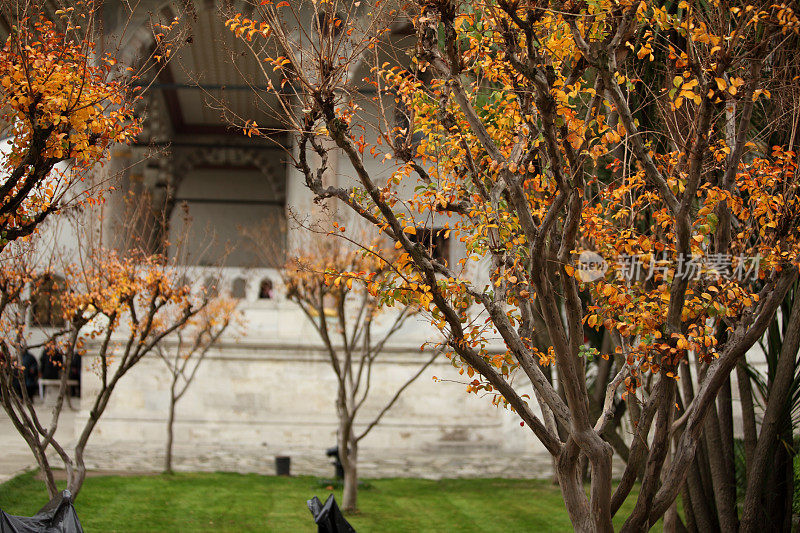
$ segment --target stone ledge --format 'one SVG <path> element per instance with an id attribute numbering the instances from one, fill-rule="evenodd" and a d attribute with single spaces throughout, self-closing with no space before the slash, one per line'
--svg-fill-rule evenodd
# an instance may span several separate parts
<path id="1" fill-rule="evenodd" d="M 407 477 L 432 479 L 451 478 L 473 478 L 494 477 L 524 479 L 550 478 L 552 471 L 551 457 L 547 454 L 540 454 L 476 451 L 469 453 L 456 453 L 439 450 L 435 453 L 393 454 L 391 450 L 385 450 L 378 454 L 374 452 L 362 453 L 359 459 L 359 475 L 366 478 Z M 275 474 L 274 457 L 280 455 L 291 456 L 291 471 L 293 475 L 309 475 L 321 477 L 333 477 L 333 467 L 324 450 L 299 449 L 290 451 L 273 449 L 269 447 L 215 447 L 179 445 L 173 450 L 173 468 L 178 471 L 232 471 L 242 473 Z M 108 447 L 91 447 L 86 454 L 86 464 L 89 469 L 124 471 L 148 471 L 157 472 L 163 470 L 164 451 L 160 449 L 112 446 Z M 620 465 L 615 464 L 615 470 L 618 475 L 622 472 Z"/>

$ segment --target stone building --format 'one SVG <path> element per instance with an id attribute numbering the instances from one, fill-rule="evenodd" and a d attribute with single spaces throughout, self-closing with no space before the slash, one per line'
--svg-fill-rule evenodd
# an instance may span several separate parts
<path id="1" fill-rule="evenodd" d="M 173 60 L 154 78 L 140 109 L 145 128 L 137 144 L 116 149 L 107 172 L 123 177 L 118 189 L 149 195 L 154 205 L 167 205 L 170 235 L 188 234 L 185 261 L 192 266 L 193 283 L 201 284 L 219 269 L 210 266 L 225 258 L 219 289 L 240 298 L 246 326 L 243 333 L 224 337 L 207 357 L 187 395 L 177 406 L 175 468 L 274 472 L 274 456 L 290 455 L 293 473 L 331 475 L 332 469 L 324 451 L 336 443 L 335 378 L 316 332 L 295 304 L 286 299 L 278 270 L 295 235 L 286 212 L 311 213 L 315 208 L 298 172 L 286 162 L 293 141 L 269 107 L 273 105 L 256 61 L 224 26 L 221 13 L 230 4 L 208 0 L 185 2 L 187 33 Z M 490 399 L 467 394 L 461 378 L 446 358 L 440 359 L 412 385 L 374 431 L 360 445 L 360 471 L 362 476 L 545 476 L 550 470 L 550 456 L 513 414 L 492 406 Z M 167 415 L 169 379 L 158 357 L 144 359 L 120 383 L 88 446 L 86 463 L 91 469 L 161 469 Z M 414 373 L 425 357 L 419 349 L 435 332 L 421 320 L 407 323 L 375 365 L 373 383 L 375 404 L 366 408 L 376 413 L 386 395 Z M 150 23 L 154 18 L 171 19 L 175 14 L 171 3 L 156 0 L 141 2 L 132 20 L 128 20 L 123 2 L 105 2 L 102 25 L 107 35 L 123 35 L 121 63 L 134 64 L 155 46 Z M 271 261 L 242 245 L 241 227 L 265 228 L 274 251 Z M 275 132 L 270 141 L 245 137 L 228 125 L 234 117 L 246 117 Z M 90 353 L 83 361 L 84 397 L 90 396 L 95 378 Z M 105 208 L 111 215 L 124 213 L 123 193 L 111 195 Z M 334 159 L 331 180 L 348 180 L 348 167 Z M 409 39 L 409 26 L 398 24 L 388 39 Z M 460 256 L 457 245 L 442 246 L 452 260 Z M 77 425 L 87 416 L 85 401 Z M 192 220 L 191 228 L 184 227 L 187 211 Z"/>

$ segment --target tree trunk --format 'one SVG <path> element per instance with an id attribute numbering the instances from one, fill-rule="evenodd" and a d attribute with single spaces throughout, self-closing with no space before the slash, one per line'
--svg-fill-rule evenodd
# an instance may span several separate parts
<path id="1" fill-rule="evenodd" d="M 343 499 L 342 504 L 342 511 L 350 513 L 355 512 L 357 508 L 358 474 L 357 473 L 357 443 L 351 442 L 348 446 L 348 451 L 341 456 L 344 473 Z"/>
<path id="2" fill-rule="evenodd" d="M 164 472 L 168 474 L 173 473 L 172 462 L 174 434 L 174 425 L 176 401 L 173 388 L 173 393 L 171 393 L 167 425 L 167 433 L 165 455 Z"/>
<path id="3" fill-rule="evenodd" d="M 44 480 L 50 499 L 52 499 L 59 493 L 58 488 L 53 475 L 52 469 L 45 453 L 43 450 L 36 450 L 35 455 L 44 479 Z"/>
<path id="4" fill-rule="evenodd" d="M 83 456 L 84 446 L 79 444 L 75 450 L 75 464 L 71 467 L 67 463 L 67 488 L 70 492 L 74 501 L 82 488 L 86 474 L 86 470 Z"/>
<path id="5" fill-rule="evenodd" d="M 704 490 L 704 484 L 700 474 L 697 459 L 692 467 L 690 468 L 685 482 L 690 500 L 692 513 L 699 532 L 711 532 L 720 530 L 718 524 L 713 499 L 708 498 Z"/>
<path id="6" fill-rule="evenodd" d="M 663 529 L 664 533 L 677 533 L 679 517 L 678 517 L 676 500 L 669 508 L 665 514 L 663 520 Z M 670 462 L 670 454 L 668 453 L 664 463 L 664 470 L 668 469 Z"/>
<path id="7" fill-rule="evenodd" d="M 689 494 L 688 486 L 685 482 L 681 490 L 680 495 L 682 502 L 682 507 L 686 522 L 685 526 L 687 531 L 691 533 L 697 533 L 699 530 L 695 519 L 690 495 Z"/>
<path id="8" fill-rule="evenodd" d="M 734 431 L 732 405 L 732 392 L 731 377 L 729 376 L 720 390 L 717 402 L 717 413 L 719 425 L 719 433 L 721 446 L 719 451 L 722 455 L 722 463 L 724 470 L 723 483 L 726 499 L 730 504 L 726 521 L 735 525 L 738 531 L 739 519 L 736 498 L 735 459 L 734 452 Z"/>
<path id="9" fill-rule="evenodd" d="M 557 461 L 559 484 L 567 511 L 575 531 L 584 532 L 594 531 L 590 508 L 587 499 L 580 477 L 580 473 L 578 469 L 578 456 L 581 450 L 576 447 L 565 446 Z"/>
<path id="10" fill-rule="evenodd" d="M 718 523 L 718 516 L 713 489 L 712 475 L 708 458 L 709 450 L 705 434 L 700 437 L 697 447 L 694 462 L 698 482 L 697 486 L 699 490 L 698 499 L 692 494 L 693 502 L 700 504 L 707 508 L 709 513 L 708 517 L 714 525 L 712 530 L 717 531 L 720 529 Z"/>
<path id="11" fill-rule="evenodd" d="M 65 458 L 65 465 L 67 469 L 68 489 L 72 493 L 73 501 L 77 496 L 81 489 L 85 479 L 86 471 L 84 459 L 84 455 L 85 447 L 92 432 L 107 405 L 111 394 L 117 381 L 122 376 L 119 373 L 111 382 L 98 396 L 95 401 L 94 407 L 90 410 L 89 417 L 86 423 L 75 447 L 75 457 L 73 465 Z"/>
<path id="12" fill-rule="evenodd" d="M 755 450 L 757 442 L 756 420 L 751 381 L 746 369 L 746 359 L 742 358 L 737 364 L 736 370 L 737 376 L 737 384 L 739 389 L 741 405 L 745 455 L 745 465 L 751 465 L 754 459 Z"/>
<path id="13" fill-rule="evenodd" d="M 708 452 L 708 464 L 710 469 L 713 494 L 718 519 L 721 531 L 729 532 L 737 532 L 739 527 L 735 498 L 735 483 L 729 480 L 733 476 L 732 465 L 728 465 L 725 459 L 725 449 L 720 429 L 720 420 L 715 404 L 709 408 L 705 426 L 705 435 Z"/>
<path id="14" fill-rule="evenodd" d="M 770 488 L 765 496 L 764 510 L 766 519 L 763 531 L 791 531 L 791 525 L 793 494 L 793 472 L 792 457 L 788 450 L 788 446 L 792 439 L 791 430 L 791 422 L 787 415 L 784 422 L 785 426 L 780 437 L 773 459 L 773 465 L 768 475 L 766 486 Z"/>
<path id="15" fill-rule="evenodd" d="M 665 380 L 663 388 L 657 392 L 659 399 L 655 423 L 655 430 L 645 468 L 645 473 L 635 507 L 624 523 L 621 531 L 627 533 L 649 530 L 651 525 L 649 521 L 649 514 L 662 474 L 662 469 L 670 448 L 670 429 L 673 422 L 675 407 L 675 395 L 676 385 L 675 381 L 662 375 L 659 380 Z"/>
<path id="16" fill-rule="evenodd" d="M 18 394 L 13 387 L 13 381 L 6 382 L 1 380 L 3 376 L 0 376 L 0 401 L 9 418 L 32 452 L 42 474 L 50 499 L 54 497 L 58 494 L 58 490 L 49 461 L 46 455 L 46 450 L 35 431 L 22 421 L 17 410 L 23 411 L 23 407 L 15 408 L 15 404 L 13 398 Z M 21 396 L 19 396 L 19 401 L 23 402 L 27 401 Z M 32 405 L 28 408 L 32 409 Z"/>
<path id="17" fill-rule="evenodd" d="M 753 465 L 748 465 L 747 474 L 747 487 L 743 509 L 741 529 L 744 532 L 757 532 L 763 530 L 759 516 L 766 507 L 774 489 L 766 483 L 771 465 L 771 461 L 778 452 L 786 413 L 787 402 L 791 397 L 791 386 L 794 378 L 797 353 L 800 346 L 800 305 L 795 301 L 785 332 L 774 379 L 769 391 L 769 397 L 755 451 Z"/>

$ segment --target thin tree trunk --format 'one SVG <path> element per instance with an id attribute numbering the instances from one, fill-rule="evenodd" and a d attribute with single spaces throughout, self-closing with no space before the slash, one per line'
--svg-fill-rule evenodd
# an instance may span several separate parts
<path id="1" fill-rule="evenodd" d="M 794 446 L 793 433 L 793 427 L 791 421 L 791 414 L 787 413 L 788 424 L 785 428 L 785 432 L 784 437 L 791 447 L 785 447 L 786 455 L 785 467 L 783 471 L 785 476 L 784 481 L 786 488 L 786 497 L 784 503 L 785 514 L 784 519 L 784 531 L 790 531 L 794 520 L 794 501 L 795 493 L 797 489 L 795 485 L 795 474 L 794 463 L 797 452 Z"/>
<path id="2" fill-rule="evenodd" d="M 84 450 L 83 446 L 76 447 L 75 454 L 75 464 L 71 469 L 68 464 L 67 473 L 68 482 L 67 487 L 71 494 L 73 499 L 75 499 L 82 488 L 86 475 L 86 471 L 83 454 Z"/>
<path id="3" fill-rule="evenodd" d="M 713 505 L 713 499 L 709 499 L 705 493 L 702 479 L 699 473 L 699 468 L 694 467 L 690 468 L 685 482 L 687 486 L 693 513 L 697 527 L 697 531 L 702 533 L 720 531 L 717 521 L 717 517 Z"/>
<path id="4" fill-rule="evenodd" d="M 790 531 L 793 518 L 794 486 L 794 455 L 788 446 L 781 446 L 783 459 L 780 471 L 783 476 L 781 483 L 784 488 L 783 500 L 779 503 L 782 505 L 782 520 L 781 529 L 784 531 Z M 791 443 L 793 438 L 792 434 L 791 419 L 787 412 L 787 425 L 785 426 L 783 438 L 786 443 Z"/>
<path id="5" fill-rule="evenodd" d="M 575 531 L 582 532 L 594 532 L 593 522 L 585 491 L 582 484 L 578 467 L 578 457 L 580 450 L 577 446 L 566 445 L 557 461 L 557 468 L 559 484 L 567 511 Z"/>
<path id="6" fill-rule="evenodd" d="M 751 465 L 754 459 L 757 438 L 756 421 L 751 382 L 745 366 L 747 361 L 743 357 L 737 364 L 736 370 L 737 374 L 737 383 L 740 395 L 743 428 L 745 456 L 747 466 Z"/>
<path id="7" fill-rule="evenodd" d="M 68 489 L 72 494 L 73 499 L 76 498 L 82 487 L 85 478 L 86 472 L 84 456 L 85 447 L 92 432 L 108 403 L 111 394 L 118 381 L 124 373 L 120 374 L 118 370 L 117 373 L 108 385 L 97 397 L 93 407 L 89 413 L 89 417 L 86 423 L 75 447 L 75 453 L 74 464 L 70 465 L 67 461 Z"/>
<path id="8" fill-rule="evenodd" d="M 45 453 L 43 450 L 38 450 L 35 454 L 41 471 L 43 475 L 45 483 L 50 499 L 52 499 L 59 493 L 58 488 L 53 475 L 52 469 Z"/>
<path id="9" fill-rule="evenodd" d="M 176 402 L 176 398 L 174 392 L 174 385 L 171 390 L 170 401 L 167 425 L 167 431 L 164 472 L 169 474 L 173 473 L 172 462 L 173 456 L 174 426 Z"/>
<path id="10" fill-rule="evenodd" d="M 786 328 L 773 383 L 770 388 L 768 401 L 755 451 L 752 465 L 748 465 L 747 487 L 743 509 L 741 530 L 747 533 L 751 532 L 755 533 L 761 530 L 758 517 L 760 510 L 764 508 L 771 489 L 766 483 L 771 460 L 775 456 L 780 439 L 781 427 L 794 376 L 797 353 L 800 346 L 800 302 L 796 301 L 792 308 L 791 314 Z"/>
<path id="11" fill-rule="evenodd" d="M 14 382 L 0 382 L 0 402 L 2 402 L 3 407 L 12 423 L 28 445 L 35 458 L 44 478 L 44 481 L 50 500 L 58 494 L 58 489 L 53 474 L 52 469 L 46 455 L 46 446 L 39 440 L 39 436 L 34 428 L 28 422 L 21 420 L 24 416 L 24 405 L 22 402 L 26 402 L 24 397 L 19 397 L 19 403 L 15 404 L 13 399 L 17 393 L 9 383 Z M 17 409 L 18 409 L 23 415 L 18 414 Z"/>
<path id="12" fill-rule="evenodd" d="M 645 467 L 645 474 L 635 507 L 623 525 L 621 531 L 631 533 L 649 529 L 649 511 L 662 475 L 662 469 L 670 447 L 670 433 L 675 409 L 674 405 L 676 384 L 671 378 L 661 375 L 659 380 L 663 380 L 664 387 L 659 391 L 658 405 L 655 423 L 655 432 Z"/>
<path id="13" fill-rule="evenodd" d="M 664 515 L 663 524 L 663 529 L 664 533 L 687 533 L 687 528 L 678 513 L 677 506 L 677 498 Z M 669 466 L 671 459 L 670 453 L 667 454 L 664 465 L 665 470 Z"/>
<path id="14" fill-rule="evenodd" d="M 686 522 L 685 526 L 687 531 L 691 533 L 697 533 L 699 532 L 694 515 L 692 502 L 689 493 L 688 486 L 686 482 L 681 490 L 682 507 Z"/>
<path id="15" fill-rule="evenodd" d="M 713 531 L 719 530 L 718 517 L 713 489 L 712 475 L 708 458 L 709 450 L 707 439 L 704 433 L 699 440 L 694 461 L 694 468 L 697 472 L 698 488 L 700 492 L 698 495 L 698 501 L 702 503 L 709 511 L 709 517 L 714 525 Z M 695 499 L 694 493 L 691 498 Z"/>
<path id="16" fill-rule="evenodd" d="M 677 507 L 675 503 L 673 503 L 664 515 L 663 522 L 663 529 L 664 533 L 676 533 L 677 529 L 677 522 L 678 518 L 677 511 Z M 664 468 L 668 469 L 671 459 L 669 451 L 664 463 Z"/>
<path id="17" fill-rule="evenodd" d="M 727 532 L 736 532 L 738 528 L 738 519 L 735 498 L 735 483 L 729 481 L 730 473 L 724 457 L 725 451 L 720 429 L 720 419 L 717 413 L 716 405 L 712 405 L 709 410 L 705 426 L 706 439 L 708 451 L 708 460 L 710 469 L 714 500 L 716 504 L 718 519 L 721 530 Z"/>
<path id="18" fill-rule="evenodd" d="M 699 531 L 719 531 L 714 495 L 711 471 L 708 459 L 708 445 L 705 431 L 698 441 L 694 457 L 685 482 L 686 492 L 691 503 L 695 521 Z M 695 397 L 692 374 L 692 366 L 686 358 L 680 365 L 682 379 L 680 380 L 683 396 L 683 409 L 689 408 Z M 700 384 L 705 376 L 705 370 L 695 365 L 694 374 Z M 678 434 L 675 441 L 676 446 L 681 434 Z"/>
<path id="19" fill-rule="evenodd" d="M 348 449 L 342 458 L 342 462 L 344 473 L 344 480 L 343 493 L 342 510 L 349 513 L 355 512 L 357 508 L 358 477 L 357 466 L 357 445 L 354 441 L 348 445 Z"/>
<path id="20" fill-rule="evenodd" d="M 772 466 L 767 479 L 768 495 L 765 499 L 764 513 L 766 518 L 762 531 L 790 531 L 792 501 L 791 496 L 791 488 L 793 483 L 791 458 L 783 439 L 787 437 L 786 431 L 782 431 L 772 462 Z M 791 434 L 787 435 L 791 440 Z"/>
<path id="21" fill-rule="evenodd" d="M 726 493 L 726 499 L 731 502 L 731 514 L 738 530 L 738 510 L 736 504 L 736 487 L 735 464 L 733 412 L 732 405 L 732 392 L 731 377 L 729 376 L 720 390 L 717 402 L 718 406 L 719 429 L 720 433 L 722 461 L 724 466 L 724 485 Z"/>
<path id="22" fill-rule="evenodd" d="M 348 408 L 348 398 L 346 386 L 345 374 L 336 372 L 340 379 L 337 403 L 337 413 L 339 418 L 338 441 L 339 457 L 344 474 L 343 498 L 341 508 L 343 512 L 351 513 L 357 511 L 357 491 L 358 487 L 357 472 L 357 442 L 354 435 L 353 420 L 354 413 Z"/>
<path id="23" fill-rule="evenodd" d="M 733 452 L 733 424 L 732 401 L 732 390 L 730 377 L 728 377 L 721 388 L 717 400 L 718 409 L 718 414 L 720 425 L 720 434 L 724 452 L 728 461 L 728 454 L 732 464 Z"/>

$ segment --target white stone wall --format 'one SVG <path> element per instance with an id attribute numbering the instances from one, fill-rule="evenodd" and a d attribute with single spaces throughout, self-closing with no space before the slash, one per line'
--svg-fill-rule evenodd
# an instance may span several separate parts
<path id="1" fill-rule="evenodd" d="M 178 403 L 176 429 L 176 467 L 187 469 L 273 471 L 273 456 L 288 455 L 294 458 L 294 472 L 329 476 L 331 469 L 323 451 L 336 443 L 335 376 L 310 324 L 291 302 L 250 303 L 246 313 L 252 335 L 224 341 L 209 353 L 187 395 Z M 536 477 L 548 474 L 550 465 L 548 453 L 514 414 L 493 406 L 489 398 L 466 394 L 464 384 L 432 380 L 433 376 L 464 382 L 444 356 L 411 385 L 378 426 L 361 442 L 362 474 L 367 475 L 424 475 L 428 476 L 509 475 Z M 164 363 L 154 355 L 144 358 L 120 383 L 90 442 L 88 456 L 91 465 L 100 468 L 147 470 L 160 468 L 163 455 L 170 384 Z M 419 351 L 428 329 L 423 323 L 408 324 L 397 336 L 397 341 L 374 364 L 370 399 L 361 412 L 359 428 L 368 423 L 409 376 L 413 375 L 429 355 Z M 76 428 L 82 427 L 98 384 L 90 355 L 83 360 L 83 400 Z"/>

